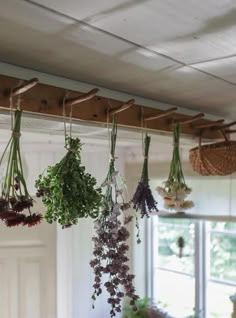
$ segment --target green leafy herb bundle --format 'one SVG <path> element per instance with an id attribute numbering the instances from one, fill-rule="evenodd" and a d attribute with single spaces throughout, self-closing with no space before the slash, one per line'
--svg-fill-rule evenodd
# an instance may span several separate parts
<path id="1" fill-rule="evenodd" d="M 101 189 L 96 188 L 96 179 L 86 172 L 84 167 L 81 163 L 81 142 L 79 138 L 74 138 L 67 136 L 65 140 L 67 152 L 60 162 L 53 166 L 49 166 L 45 175 L 40 175 L 35 184 L 37 189 L 37 196 L 42 197 L 42 200 L 47 209 L 45 215 L 45 219 L 50 223 L 57 221 L 64 228 L 69 227 L 74 224 L 77 224 L 79 219 L 88 217 L 97 218 L 102 198 Z"/>
<path id="2" fill-rule="evenodd" d="M 179 146 L 180 136 L 180 124 L 175 124 L 173 131 L 173 151 L 172 158 L 168 180 L 164 182 L 164 187 L 157 187 L 158 193 L 164 198 L 165 208 L 179 211 L 188 209 L 193 207 L 193 202 L 189 200 L 185 200 L 187 195 L 191 193 L 191 190 L 186 184 L 182 168 Z"/>
<path id="3" fill-rule="evenodd" d="M 40 213 L 32 213 L 30 209 L 33 207 L 33 200 L 28 191 L 26 182 L 24 176 L 20 148 L 21 125 L 22 111 L 17 109 L 14 114 L 12 135 L 4 151 L 0 161 L 0 166 L 1 166 L 5 157 L 9 153 L 7 161 L 7 165 L 5 175 L 3 179 L 1 187 L 0 208 L 0 219 L 2 219 L 8 227 L 16 226 L 21 225 L 25 225 L 30 227 L 38 224 L 41 222 L 42 216 Z"/>

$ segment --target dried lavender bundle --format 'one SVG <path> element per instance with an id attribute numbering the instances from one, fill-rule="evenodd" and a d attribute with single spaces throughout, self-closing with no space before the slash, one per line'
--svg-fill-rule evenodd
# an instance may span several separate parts
<path id="1" fill-rule="evenodd" d="M 33 206 L 33 200 L 28 191 L 26 182 L 24 178 L 24 174 L 23 169 L 20 148 L 21 124 L 22 110 L 16 110 L 14 117 L 14 125 L 11 137 L 4 151 L 0 161 L 0 166 L 1 166 L 8 149 L 9 150 L 9 154 L 7 162 L 7 166 L 5 176 L 3 179 L 1 190 L 0 205 L 0 219 L 3 220 L 8 227 L 23 225 L 30 227 L 38 224 L 41 222 L 42 216 L 40 213 L 32 213 L 31 209 Z"/>
<path id="2" fill-rule="evenodd" d="M 134 209 L 136 209 L 136 211 L 140 211 L 141 217 L 143 218 L 144 216 L 149 217 L 152 212 L 158 212 L 157 205 L 157 203 L 152 194 L 149 183 L 148 166 L 148 159 L 150 144 L 151 138 L 147 133 L 144 140 L 144 160 L 142 173 L 140 181 L 137 187 L 134 195 L 131 201 L 134 205 Z"/>
<path id="3" fill-rule="evenodd" d="M 173 148 L 173 152 L 169 175 L 168 180 L 164 182 L 164 187 L 157 187 L 157 191 L 161 197 L 162 196 L 164 200 L 164 204 L 165 208 L 178 211 L 189 209 L 194 206 L 193 202 L 189 200 L 185 200 L 187 195 L 191 193 L 191 189 L 186 185 L 185 179 L 183 174 L 179 148 L 180 132 L 180 127 L 178 123 L 174 128 L 173 133 L 174 144 Z"/>
<path id="4" fill-rule="evenodd" d="M 116 119 L 114 118 L 111 136 L 111 157 L 107 176 L 102 186 L 105 190 L 103 203 L 103 207 L 100 212 L 99 216 L 95 222 L 95 234 L 93 238 L 94 246 L 94 258 L 90 263 L 95 275 L 93 288 L 94 292 L 91 299 L 95 300 L 102 292 L 103 285 L 109 294 L 108 303 L 111 305 L 110 316 L 115 317 L 117 312 L 121 312 L 121 304 L 122 298 L 126 296 L 130 298 L 130 305 L 135 308 L 135 303 L 138 297 L 135 293 L 135 289 L 133 285 L 133 280 L 135 276 L 129 273 L 130 268 L 127 264 L 129 260 L 126 254 L 129 248 L 127 241 L 130 235 L 127 229 L 127 225 L 131 222 L 133 217 L 127 214 L 130 204 L 125 202 L 124 197 L 124 185 L 119 173 L 115 167 L 115 151 L 117 132 L 117 128 Z"/>

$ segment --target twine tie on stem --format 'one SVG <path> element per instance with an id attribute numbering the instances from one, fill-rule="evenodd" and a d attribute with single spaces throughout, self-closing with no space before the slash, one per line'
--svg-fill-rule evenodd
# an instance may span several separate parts
<path id="1" fill-rule="evenodd" d="M 63 115 L 64 129 L 64 135 L 66 140 L 66 137 L 67 133 L 66 128 L 67 130 L 66 125 L 66 116 L 65 105 L 65 101 L 67 97 L 68 93 L 66 93 L 63 99 Z"/>
<path id="2" fill-rule="evenodd" d="M 15 138 L 20 138 L 21 137 L 21 133 L 17 133 L 19 132 L 12 131 L 12 137 Z"/>
<path id="3" fill-rule="evenodd" d="M 118 159 L 118 157 L 116 156 L 110 155 L 110 161 L 114 161 Z"/>

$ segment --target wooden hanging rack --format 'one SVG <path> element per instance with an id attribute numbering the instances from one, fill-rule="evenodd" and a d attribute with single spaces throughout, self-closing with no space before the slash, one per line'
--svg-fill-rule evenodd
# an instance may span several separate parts
<path id="1" fill-rule="evenodd" d="M 117 114 L 117 119 L 118 125 L 129 128 L 141 129 L 141 121 L 140 114 L 142 109 L 142 114 L 146 129 L 155 132 L 171 132 L 173 128 L 173 124 L 180 123 L 182 133 L 186 135 L 199 136 L 201 129 L 205 130 L 204 135 L 206 138 L 213 139 L 221 138 L 222 134 L 220 133 L 219 128 L 227 133 L 234 132 L 227 129 L 234 124 L 223 125 L 224 119 L 213 121 L 204 119 L 204 114 L 202 113 L 191 116 L 176 112 L 179 108 L 175 107 L 165 110 L 158 109 L 135 104 L 135 100 L 132 99 L 126 102 L 110 99 L 109 107 L 107 98 L 95 95 L 100 91 L 96 88 L 84 93 L 80 92 L 68 91 L 64 89 L 39 83 L 38 79 L 34 78 L 19 85 L 19 79 L 6 76 L 0 74 L 0 107 L 3 109 L 9 109 L 9 95 L 13 97 L 18 95 L 23 94 L 22 107 L 24 111 L 37 114 L 62 118 L 62 109 L 63 99 L 65 106 L 69 105 L 72 106 L 80 104 L 80 107 L 74 107 L 73 114 L 73 120 L 78 120 L 98 124 L 107 124 L 107 115 L 112 116 Z M 69 92 L 69 95 L 66 99 L 65 97 Z"/>

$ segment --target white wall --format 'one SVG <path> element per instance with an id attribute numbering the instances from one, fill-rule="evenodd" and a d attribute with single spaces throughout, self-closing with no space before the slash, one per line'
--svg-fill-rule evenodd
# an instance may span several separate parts
<path id="1" fill-rule="evenodd" d="M 1 301 L 0 318 L 22 318 L 35 317 L 56 318 L 56 239 L 56 224 L 50 225 L 44 221 L 39 226 L 30 228 L 20 226 L 12 228 L 7 228 L 1 221 L 0 228 L 0 254 L 1 274 L 0 295 L 4 296 Z M 31 195 L 35 196 L 34 181 L 45 166 L 55 161 L 56 149 L 52 149 L 48 152 L 33 144 L 24 144 L 22 148 L 23 162 L 26 174 L 27 181 Z M 42 213 L 43 206 L 39 199 L 37 199 L 31 211 Z M 0 148 L 1 154 L 6 144 L 2 142 Z M 1 171 L 1 178 L 4 172 Z"/>
<path id="2" fill-rule="evenodd" d="M 62 230 L 58 224 L 57 231 L 54 235 L 55 240 L 57 240 L 57 300 L 57 318 L 102 318 L 109 317 L 109 307 L 105 293 L 99 297 L 95 304 L 95 309 L 92 309 L 92 300 L 91 300 L 93 280 L 93 273 L 89 263 L 92 258 L 93 245 L 91 240 L 93 235 L 93 223 L 91 219 L 80 220 L 78 225 L 71 228 Z M 40 143 L 22 142 L 21 146 L 26 178 L 30 193 L 34 196 L 35 192 L 34 183 L 39 174 L 43 172 L 49 164 L 54 164 L 61 159 L 65 152 L 62 136 L 62 143 L 44 142 Z M 106 176 L 109 161 L 108 146 L 104 145 L 99 146 L 89 145 L 83 145 L 82 160 L 87 169 L 98 181 L 99 186 Z M 122 174 L 124 163 L 123 151 L 121 148 L 117 153 L 118 157 L 117 162 L 117 166 Z"/>

